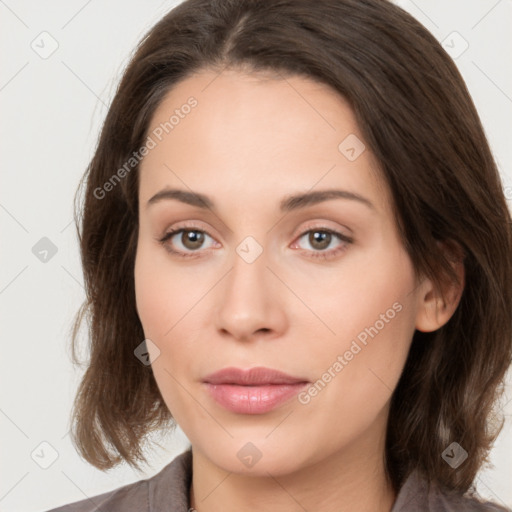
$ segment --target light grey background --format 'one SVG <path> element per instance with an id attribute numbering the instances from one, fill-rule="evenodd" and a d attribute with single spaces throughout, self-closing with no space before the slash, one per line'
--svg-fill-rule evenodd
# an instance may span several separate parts
<path id="1" fill-rule="evenodd" d="M 0 266 L 0 305 L 2 312 L 2 339 L 0 417 L 1 438 L 0 511 L 33 512 L 80 500 L 155 474 L 189 445 L 181 429 L 164 441 L 165 450 L 155 452 L 145 473 L 141 474 L 124 465 L 104 474 L 80 459 L 69 439 L 69 412 L 82 371 L 74 371 L 68 356 L 71 322 L 84 297 L 78 246 L 72 214 L 72 199 L 81 176 L 93 152 L 95 142 L 121 72 L 140 37 L 177 2 L 151 0 L 146 2 L 83 0 L 47 2 L 0 0 L 2 67 L 0 77 L 1 132 L 2 148 L 1 158 L 0 219 L 2 230 L 2 262 Z M 511 39 L 512 0 L 445 1 L 441 0 L 406 0 L 398 2 L 447 45 L 464 77 L 478 109 L 501 172 L 508 198 L 512 199 L 511 142 L 512 96 Z M 480 472 L 476 486 L 482 495 L 512 507 L 512 434 L 512 394 L 510 383 L 502 406 L 508 420 L 491 454 L 492 468 Z M 58 251 L 43 263 L 32 250 L 46 236 Z"/>

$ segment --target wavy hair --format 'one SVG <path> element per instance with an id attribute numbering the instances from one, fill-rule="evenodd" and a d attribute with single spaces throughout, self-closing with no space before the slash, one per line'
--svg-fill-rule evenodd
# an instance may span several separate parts
<path id="1" fill-rule="evenodd" d="M 428 276 L 438 285 L 457 277 L 437 242 L 457 243 L 464 255 L 465 287 L 458 307 L 448 323 L 434 332 L 415 332 L 406 364 L 392 398 L 386 437 L 386 469 L 396 490 L 415 468 L 430 480 L 464 493 L 471 486 L 504 422 L 496 409 L 512 359 L 512 242 L 511 219 L 498 171 L 472 99 L 454 63 L 435 38 L 409 14 L 386 0 L 185 0 L 166 14 L 142 39 L 126 67 L 104 121 L 95 152 L 78 188 L 87 183 L 79 214 L 75 213 L 87 297 L 74 319 L 71 347 L 74 365 L 80 364 L 76 352 L 79 326 L 88 318 L 88 361 L 73 404 L 72 441 L 83 457 L 102 471 L 124 461 L 137 468 L 145 459 L 142 446 L 149 433 L 176 424 L 163 400 L 151 370 L 134 357 L 134 350 L 145 338 L 135 305 L 134 266 L 138 229 L 138 164 L 104 194 L 98 193 L 144 143 L 152 115 L 172 87 L 198 70 L 234 68 L 249 71 L 269 71 L 285 76 L 299 75 L 327 84 L 350 103 L 368 148 L 375 156 L 393 197 L 393 212 L 404 245 L 418 275 Z M 455 440 L 470 454 L 466 462 L 453 470 L 440 455 Z"/>

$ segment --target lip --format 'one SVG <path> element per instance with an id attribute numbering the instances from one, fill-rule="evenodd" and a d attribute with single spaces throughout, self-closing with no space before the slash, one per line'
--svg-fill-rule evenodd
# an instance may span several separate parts
<path id="1" fill-rule="evenodd" d="M 203 381 L 209 394 L 215 399 L 218 404 L 231 411 L 242 414 L 262 414 L 268 412 L 285 403 L 298 393 L 310 383 L 307 379 L 300 377 L 294 377 L 277 370 L 261 367 L 257 367 L 246 370 L 230 367 L 207 376 Z"/>
<path id="2" fill-rule="evenodd" d="M 228 367 L 204 377 L 203 382 L 214 384 L 231 384 L 249 386 L 256 386 L 272 384 L 294 384 L 308 382 L 305 378 L 292 376 L 277 370 L 264 367 L 254 367 L 246 370 L 233 367 Z"/>

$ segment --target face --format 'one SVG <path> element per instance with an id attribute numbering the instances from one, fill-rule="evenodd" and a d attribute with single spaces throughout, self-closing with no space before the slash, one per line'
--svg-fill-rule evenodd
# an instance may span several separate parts
<path id="1" fill-rule="evenodd" d="M 390 194 L 361 135 L 349 105 L 329 87 L 301 77 L 274 78 L 228 70 L 219 74 L 204 70 L 181 82 L 166 96 L 153 117 L 148 133 L 153 142 L 140 167 L 139 232 L 135 269 L 136 305 L 152 359 L 152 371 L 167 406 L 197 452 L 225 471 L 284 474 L 363 446 L 382 446 L 390 397 L 401 375 L 417 320 L 420 289 L 416 284 L 413 266 L 400 240 L 391 207 Z M 244 370 L 261 366 L 294 376 L 299 383 L 284 384 L 271 376 L 266 385 L 250 386 L 206 383 L 208 375 L 228 367 Z M 154 198 L 160 191 L 173 189 L 184 192 L 164 194 Z M 208 196 L 199 202 L 193 194 Z"/>

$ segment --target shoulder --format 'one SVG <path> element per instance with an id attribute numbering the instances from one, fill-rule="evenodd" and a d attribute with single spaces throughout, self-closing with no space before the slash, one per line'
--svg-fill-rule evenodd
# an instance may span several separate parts
<path id="1" fill-rule="evenodd" d="M 436 488 L 431 494 L 429 500 L 429 504 L 432 511 L 443 511 L 450 512 L 455 511 L 482 512 L 511 512 L 511 510 L 503 507 L 496 503 L 483 500 L 477 495 L 472 496 L 468 495 L 462 495 L 454 493 L 444 492 Z"/>
<path id="2" fill-rule="evenodd" d="M 401 488 L 391 512 L 506 512 L 512 512 L 512 510 L 501 506 L 496 503 L 482 500 L 476 495 L 462 494 L 444 489 L 435 484 L 429 484 L 421 475 L 418 471 L 414 471 L 406 480 Z"/>
<path id="3" fill-rule="evenodd" d="M 112 512 L 152 512 L 160 510 L 159 506 L 172 503 L 176 512 L 188 511 L 188 492 L 191 476 L 191 450 L 189 449 L 176 457 L 158 473 L 151 478 L 140 480 L 105 493 L 90 497 L 46 511 L 47 512 L 101 512 L 105 511 Z"/>

